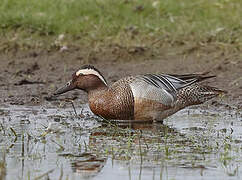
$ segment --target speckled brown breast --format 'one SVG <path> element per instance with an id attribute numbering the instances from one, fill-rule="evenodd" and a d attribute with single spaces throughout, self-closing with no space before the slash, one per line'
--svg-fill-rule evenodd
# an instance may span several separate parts
<path id="1" fill-rule="evenodd" d="M 106 119 L 128 120 L 130 120 L 134 119 L 134 98 L 131 89 L 129 85 L 129 79 L 123 79 L 115 83 L 109 88 L 105 90 L 89 93 L 89 104 L 90 108 L 94 114 L 98 115 Z"/>

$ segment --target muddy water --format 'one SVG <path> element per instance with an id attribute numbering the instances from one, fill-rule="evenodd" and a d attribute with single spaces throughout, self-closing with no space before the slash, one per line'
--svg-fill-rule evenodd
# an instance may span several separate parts
<path id="1" fill-rule="evenodd" d="M 177 180 L 182 179 L 193 180 L 195 176 L 198 179 L 242 179 L 242 112 L 233 109 L 229 110 L 219 109 L 210 110 L 192 109 L 187 109 L 176 114 L 165 120 L 164 125 L 158 124 L 112 124 L 104 122 L 89 113 L 87 106 L 78 109 L 78 118 L 71 107 L 61 108 L 49 105 L 40 107 L 34 106 L 5 106 L 0 109 L 0 179 L 88 179 L 94 179 L 103 180 L 115 178 L 116 180 L 133 179 L 172 179 Z"/>

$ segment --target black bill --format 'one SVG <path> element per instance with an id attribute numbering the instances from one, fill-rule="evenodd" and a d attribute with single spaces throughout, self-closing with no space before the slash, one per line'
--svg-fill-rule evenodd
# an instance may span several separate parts
<path id="1" fill-rule="evenodd" d="M 75 89 L 75 86 L 72 81 L 70 81 L 67 83 L 62 87 L 58 89 L 54 92 L 54 95 L 59 95 L 69 91 Z"/>

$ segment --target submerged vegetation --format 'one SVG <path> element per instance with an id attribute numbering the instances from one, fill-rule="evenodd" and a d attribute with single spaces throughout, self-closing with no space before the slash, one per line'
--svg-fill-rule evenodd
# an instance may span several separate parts
<path id="1" fill-rule="evenodd" d="M 242 7 L 242 1 L 238 0 L 196 0 L 198 1 L 186 0 L 181 1 L 173 0 L 146 0 L 142 1 L 134 0 L 123 0 L 119 1 L 107 0 L 43 0 L 39 1 L 17 0 L 2 0 L 0 6 L 0 23 L 1 37 L 11 42 L 15 41 L 20 44 L 26 47 L 30 46 L 41 47 L 48 45 L 62 46 L 73 45 L 77 46 L 99 44 L 106 45 L 115 44 L 121 46 L 141 46 L 145 47 L 156 46 L 160 46 L 166 43 L 173 45 L 181 45 L 194 42 L 203 45 L 214 43 L 218 46 L 227 46 L 239 50 L 242 45 L 242 15 L 241 11 Z"/>

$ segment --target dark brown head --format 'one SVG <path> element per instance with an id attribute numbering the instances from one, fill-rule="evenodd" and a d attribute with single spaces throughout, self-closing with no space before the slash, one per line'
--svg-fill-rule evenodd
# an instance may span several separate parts
<path id="1" fill-rule="evenodd" d="M 93 90 L 98 90 L 98 89 L 107 87 L 107 83 L 106 81 L 100 72 L 93 66 L 89 65 L 85 65 L 79 70 L 74 73 L 73 72 L 72 78 L 73 79 L 68 82 L 62 87 L 58 89 L 54 92 L 54 95 L 59 95 L 74 89 L 79 89 L 84 91 L 89 92 Z"/>

